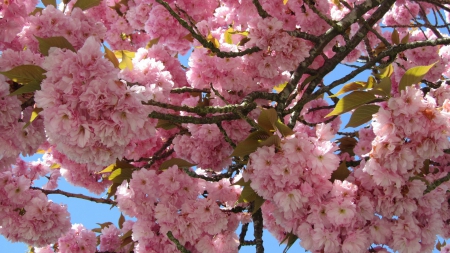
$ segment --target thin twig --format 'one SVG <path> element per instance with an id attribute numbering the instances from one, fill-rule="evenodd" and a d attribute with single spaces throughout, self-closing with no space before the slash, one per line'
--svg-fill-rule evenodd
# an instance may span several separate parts
<path id="1" fill-rule="evenodd" d="M 247 224 L 242 225 L 241 230 L 241 232 L 239 236 L 239 240 L 240 244 L 238 248 L 239 250 L 245 241 L 245 237 L 248 230 L 249 223 L 245 223 Z"/>
<path id="2" fill-rule="evenodd" d="M 183 87 L 179 88 L 175 88 L 170 91 L 170 93 L 177 93 L 177 94 L 189 92 L 195 92 L 206 93 L 210 93 L 210 90 L 208 89 L 200 89 L 188 87 Z"/>
<path id="3" fill-rule="evenodd" d="M 252 1 L 255 6 L 257 10 L 259 15 L 264 19 L 264 18 L 271 17 L 263 8 L 259 2 L 258 0 L 254 0 Z"/>
<path id="4" fill-rule="evenodd" d="M 115 201 L 108 199 L 107 199 L 92 197 L 81 194 L 67 192 L 59 189 L 54 190 L 50 190 L 42 189 L 38 187 L 30 187 L 30 189 L 38 190 L 42 192 L 47 195 L 54 194 L 56 194 L 63 195 L 63 196 L 75 198 L 82 199 L 98 203 L 106 204 L 111 205 L 115 205 L 116 203 Z"/>
<path id="5" fill-rule="evenodd" d="M 446 182 L 450 180 L 450 171 L 447 175 L 441 178 L 436 180 L 429 185 L 427 187 L 423 194 L 426 194 L 432 191 L 442 184 L 442 183 Z"/>
<path id="6" fill-rule="evenodd" d="M 236 145 L 231 139 L 226 132 L 221 123 L 222 122 L 219 122 L 215 124 L 218 126 L 218 127 L 220 131 L 224 137 L 224 138 L 227 142 L 228 143 L 229 143 L 231 147 L 235 148 L 236 146 Z"/>
<path id="7" fill-rule="evenodd" d="M 167 233 L 167 237 L 176 245 L 178 250 L 182 253 L 192 253 L 188 250 L 182 245 L 180 243 L 173 235 L 171 231 L 168 231 Z"/>

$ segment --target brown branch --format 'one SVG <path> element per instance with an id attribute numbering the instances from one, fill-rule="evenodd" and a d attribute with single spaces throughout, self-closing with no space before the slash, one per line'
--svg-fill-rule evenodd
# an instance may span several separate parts
<path id="1" fill-rule="evenodd" d="M 271 17 L 263 8 L 259 2 L 258 0 L 252 0 L 252 1 L 255 6 L 257 10 L 259 15 L 264 19 L 264 18 Z"/>
<path id="2" fill-rule="evenodd" d="M 229 143 L 232 148 L 233 146 L 233 150 L 236 146 L 236 145 L 231 139 L 226 132 L 221 123 L 222 122 L 219 122 L 215 124 L 218 126 L 218 127 L 220 131 L 224 137 L 224 138 L 227 142 L 228 143 Z"/>
<path id="3" fill-rule="evenodd" d="M 304 4 L 305 2 L 311 10 L 323 20 L 329 25 L 332 27 L 334 27 L 336 23 L 331 19 L 326 16 L 318 10 L 315 6 L 315 1 L 309 0 L 304 0 Z"/>
<path id="4" fill-rule="evenodd" d="M 249 223 L 245 223 L 247 224 L 242 225 L 241 230 L 241 232 L 239 236 L 239 240 L 240 244 L 238 248 L 239 250 L 241 247 L 242 246 L 246 246 L 244 245 L 245 241 L 245 237 L 248 230 Z"/>
<path id="5" fill-rule="evenodd" d="M 432 191 L 442 184 L 442 183 L 446 182 L 450 180 L 450 171 L 447 175 L 441 178 L 436 180 L 427 186 L 427 187 L 423 194 L 425 195 L 426 194 Z"/>
<path id="6" fill-rule="evenodd" d="M 295 30 L 293 31 L 286 31 L 289 35 L 295 37 L 300 38 L 311 41 L 315 43 L 319 43 L 320 42 L 320 38 L 314 35 L 299 31 L 300 30 Z"/>
<path id="7" fill-rule="evenodd" d="M 181 244 L 173 235 L 171 231 L 168 231 L 167 233 L 167 237 L 176 245 L 178 250 L 182 253 L 192 253 L 188 250 L 182 245 Z"/>
<path id="8" fill-rule="evenodd" d="M 200 114 L 215 113 L 226 113 L 235 112 L 239 107 L 243 107 L 245 106 L 237 105 L 227 105 L 222 107 L 216 106 L 191 107 L 187 106 L 179 106 L 160 102 L 152 100 L 148 100 L 150 101 L 144 102 L 141 104 L 156 106 L 161 108 L 170 109 L 176 111 L 182 111 Z"/>
<path id="9" fill-rule="evenodd" d="M 174 93 L 178 94 L 190 92 L 195 92 L 206 93 L 210 93 L 210 90 L 208 89 L 200 89 L 188 87 L 183 87 L 179 88 L 175 88 L 170 91 L 170 93 Z"/>
<path id="10" fill-rule="evenodd" d="M 116 202 L 109 199 L 105 199 L 92 197 L 81 194 L 72 193 L 57 189 L 55 190 L 50 190 L 42 189 L 38 187 L 30 187 L 30 189 L 38 190 L 42 192 L 47 195 L 52 194 L 56 194 L 63 195 L 63 196 L 75 198 L 82 199 L 98 203 L 113 205 L 117 204 L 116 203 Z"/>
<path id="11" fill-rule="evenodd" d="M 254 224 L 254 232 L 256 247 L 256 253 L 262 253 L 264 252 L 263 241 L 262 236 L 263 238 L 263 218 L 261 208 L 257 210 L 252 216 Z"/>

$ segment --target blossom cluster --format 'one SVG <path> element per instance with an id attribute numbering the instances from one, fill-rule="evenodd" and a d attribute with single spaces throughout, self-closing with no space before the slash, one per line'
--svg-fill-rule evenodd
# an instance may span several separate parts
<path id="1" fill-rule="evenodd" d="M 355 155 L 371 158 L 366 162 L 362 161 L 349 172 L 350 176 L 344 181 L 334 179 L 332 184 L 329 180 L 332 172 L 340 171 L 339 160 L 330 143 L 314 140 L 315 136 L 296 133 L 295 137 L 286 138 L 277 152 L 273 147 L 262 147 L 250 155 L 250 164 L 243 176 L 251 181 L 251 187 L 261 196 L 268 201 L 262 206 L 266 227 L 281 241 L 289 232 L 299 237 L 304 248 L 313 251 L 338 252 L 363 252 L 372 244 L 388 245 L 392 249 L 401 252 L 429 252 L 434 248 L 437 234 L 447 238 L 449 232 L 445 225 L 448 219 L 448 183 L 442 184 L 432 192 L 425 194 L 428 184 L 444 176 L 449 172 L 448 155 L 442 151 L 448 149 L 449 123 L 447 85 L 431 92 L 439 97 L 439 102 L 431 95 L 424 96 L 422 92 L 414 87 L 409 87 L 382 105 L 379 112 L 375 114 L 371 129 L 361 129 L 359 136 L 361 140 L 355 148 Z M 432 165 L 426 165 L 430 159 L 439 162 Z"/>
<path id="2" fill-rule="evenodd" d="M 232 208 L 239 197 L 240 191 L 239 186 L 233 186 L 224 179 L 217 184 L 207 183 L 199 179 L 191 178 L 175 165 L 163 171 L 149 170 L 142 169 L 134 172 L 129 183 L 125 182 L 119 187 L 116 194 L 118 206 L 125 215 L 138 218 L 133 227 L 133 240 L 137 242 L 136 252 L 147 252 L 151 249 L 155 252 L 166 251 L 175 251 L 175 247 L 165 235 L 170 231 L 180 243 L 193 252 L 237 252 L 238 240 L 237 236 L 234 232 L 239 224 L 239 215 L 229 212 L 223 212 L 218 203 L 228 208 Z M 208 196 L 198 197 L 206 191 Z"/>
<path id="3" fill-rule="evenodd" d="M 37 246 L 43 246 L 57 241 L 59 237 L 70 229 L 70 215 L 67 210 L 66 206 L 57 204 L 50 201 L 44 193 L 39 190 L 31 189 L 32 182 L 39 177 L 48 173 L 48 168 L 39 164 L 28 164 L 19 160 L 14 167 L 0 173 L 0 233 L 9 240 L 14 242 L 18 241 Z"/>
<path id="4" fill-rule="evenodd" d="M 142 93 L 142 89 L 135 87 L 129 87 L 123 82 L 117 79 L 118 71 L 102 54 L 99 50 L 99 44 L 94 37 L 90 37 L 81 49 L 75 53 L 69 50 L 55 49 L 50 49 L 50 57 L 45 60 L 42 65 L 46 71 L 46 78 L 41 85 L 41 90 L 37 91 L 35 97 L 36 105 L 43 109 L 44 123 L 49 142 L 70 159 L 79 163 L 92 163 L 98 165 L 108 165 L 114 162 L 117 158 L 121 158 L 127 146 L 133 138 L 142 139 L 154 133 L 154 129 L 145 119 L 148 111 L 140 102 L 147 99 Z"/>

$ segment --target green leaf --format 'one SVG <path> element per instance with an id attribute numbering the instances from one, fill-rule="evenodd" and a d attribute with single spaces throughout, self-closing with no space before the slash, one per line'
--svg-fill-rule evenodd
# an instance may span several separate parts
<path id="1" fill-rule="evenodd" d="M 278 116 L 276 110 L 273 108 L 269 108 L 271 109 L 263 110 L 262 110 L 258 118 L 258 125 L 260 126 L 269 133 L 274 132 L 276 129 L 275 123 L 277 122 L 278 118 Z"/>
<path id="2" fill-rule="evenodd" d="M 93 228 L 95 229 L 91 229 L 91 231 L 98 233 L 101 233 L 101 229 L 99 228 Z"/>
<path id="3" fill-rule="evenodd" d="M 229 33 L 234 34 L 239 34 L 247 37 L 249 34 L 249 32 L 247 31 L 234 31 Z"/>
<path id="4" fill-rule="evenodd" d="M 128 169 L 122 169 L 120 168 L 115 170 L 109 175 L 108 180 L 112 181 L 116 183 L 121 183 L 125 180 L 129 181 L 132 177 L 132 170 Z"/>
<path id="5" fill-rule="evenodd" d="M 177 125 L 167 120 L 165 120 L 159 119 L 157 124 L 156 127 L 157 128 L 161 128 L 165 130 L 170 130 L 177 127 Z"/>
<path id="6" fill-rule="evenodd" d="M 115 170 L 116 168 L 116 164 L 114 163 L 110 165 L 106 167 L 106 168 L 99 172 L 97 172 L 97 174 L 108 173 L 109 173 Z"/>
<path id="7" fill-rule="evenodd" d="M 123 214 L 121 212 L 121 214 L 118 221 L 118 225 L 121 230 L 123 227 L 123 223 L 125 222 L 125 218 Z"/>
<path id="8" fill-rule="evenodd" d="M 256 213 L 256 211 L 258 211 L 264 203 L 265 201 L 266 200 L 261 197 L 262 196 L 256 195 L 256 198 L 255 196 L 253 207 L 252 214 Z"/>
<path id="9" fill-rule="evenodd" d="M 77 7 L 83 10 L 84 11 L 88 9 L 96 6 L 100 4 L 102 0 L 79 0 L 74 4 L 73 9 Z"/>
<path id="10" fill-rule="evenodd" d="M 279 84 L 274 87 L 273 89 L 279 93 L 280 92 L 285 88 L 288 82 L 284 82 L 284 83 Z"/>
<path id="11" fill-rule="evenodd" d="M 39 43 L 39 47 L 40 51 L 44 56 L 48 56 L 50 47 L 55 47 L 63 49 L 68 49 L 74 52 L 76 52 L 76 51 L 72 44 L 64 37 L 60 36 L 44 38 L 39 37 L 35 36 Z"/>
<path id="12" fill-rule="evenodd" d="M 357 127 L 371 120 L 372 120 L 372 115 L 378 112 L 380 106 L 376 105 L 365 105 L 358 107 L 352 114 L 350 119 L 346 127 Z"/>
<path id="13" fill-rule="evenodd" d="M 255 191 L 252 189 L 250 185 L 244 187 L 238 200 L 238 203 L 249 203 L 255 200 L 257 195 Z"/>
<path id="14" fill-rule="evenodd" d="M 122 59 L 122 57 L 124 54 L 128 57 L 132 59 L 133 58 L 135 57 L 136 52 L 134 52 L 126 50 L 117 50 L 113 52 L 118 59 Z"/>
<path id="15" fill-rule="evenodd" d="M 442 247 L 444 247 L 446 244 L 445 239 L 443 243 L 439 242 L 441 241 L 439 239 L 438 242 L 436 245 L 436 249 L 439 251 L 441 251 Z"/>
<path id="16" fill-rule="evenodd" d="M 365 86 L 363 87 L 366 89 L 371 89 L 376 83 L 376 81 L 374 77 L 373 76 L 369 76 Z"/>
<path id="17" fill-rule="evenodd" d="M 343 181 L 349 176 L 351 172 L 348 169 L 345 162 L 341 162 L 337 170 L 336 170 L 332 173 L 330 181 L 333 182 L 336 180 L 340 180 Z"/>
<path id="18" fill-rule="evenodd" d="M 117 190 L 118 186 L 122 185 L 120 184 L 122 183 L 114 183 L 108 188 L 107 193 L 107 199 L 109 199 L 113 196 L 114 196 Z"/>
<path id="19" fill-rule="evenodd" d="M 353 150 L 356 145 L 358 142 L 355 138 L 346 136 L 339 139 L 337 141 L 339 144 L 339 148 L 341 152 L 342 153 L 346 152 L 352 156 L 354 155 L 354 154 Z"/>
<path id="20" fill-rule="evenodd" d="M 352 110 L 360 106 L 377 98 L 372 94 L 367 92 L 361 91 L 355 91 L 340 99 L 336 105 L 332 112 L 331 111 L 328 115 L 324 116 L 327 117 L 335 115 L 339 115 Z"/>
<path id="21" fill-rule="evenodd" d="M 113 224 L 112 222 L 106 222 L 102 223 L 95 223 L 100 226 L 101 229 L 103 229 L 110 226 L 110 225 L 114 225 Z"/>
<path id="22" fill-rule="evenodd" d="M 127 68 L 130 70 L 133 70 L 133 64 L 131 59 L 132 59 L 128 54 L 123 51 L 122 52 L 122 59 L 120 63 L 119 62 L 119 67 L 121 70 Z"/>
<path id="23" fill-rule="evenodd" d="M 146 46 L 147 50 L 148 49 L 157 44 L 158 44 L 158 43 L 160 39 L 159 37 L 154 39 L 153 39 L 148 42 Z"/>
<path id="24" fill-rule="evenodd" d="M 295 132 L 286 125 L 279 119 L 275 122 L 276 129 L 277 128 L 283 136 L 284 137 L 295 134 Z"/>
<path id="25" fill-rule="evenodd" d="M 0 72 L 0 73 L 7 77 L 13 81 L 18 83 L 21 84 L 25 84 L 33 82 L 37 82 L 39 84 L 45 78 L 44 73 L 47 71 L 45 70 L 39 66 L 35 65 L 21 65 L 16 67 L 8 71 L 2 72 Z"/>
<path id="26" fill-rule="evenodd" d="M 120 246 L 120 248 L 122 248 L 129 244 L 133 242 L 131 235 L 130 237 L 127 237 L 122 240 L 122 242 Z"/>
<path id="27" fill-rule="evenodd" d="M 38 107 L 34 108 L 31 114 L 30 120 L 24 125 L 23 129 L 27 128 L 38 116 L 38 114 L 42 111 L 44 110 L 41 108 L 36 108 Z"/>
<path id="28" fill-rule="evenodd" d="M 166 161 L 161 164 L 159 168 L 161 170 L 165 170 L 172 166 L 176 165 L 180 168 L 185 167 L 191 167 L 196 165 L 189 162 L 179 158 L 173 158 L 171 159 Z"/>
<path id="29" fill-rule="evenodd" d="M 421 169 L 422 174 L 425 175 L 429 174 L 430 170 L 429 171 L 430 165 L 430 159 L 426 159 L 423 163 L 423 167 Z"/>
<path id="30" fill-rule="evenodd" d="M 399 91 L 405 90 L 407 86 L 411 86 L 411 85 L 419 83 L 422 79 L 428 72 L 437 62 L 434 63 L 427 66 L 419 66 L 408 69 L 403 76 L 400 81 L 399 86 Z"/>
<path id="31" fill-rule="evenodd" d="M 336 97 L 344 93 L 346 93 L 350 91 L 358 90 L 362 89 L 366 86 L 366 82 L 356 81 L 357 82 L 352 82 L 345 85 L 335 94 L 328 97 Z"/>
<path id="32" fill-rule="evenodd" d="M 252 39 L 249 39 L 251 38 L 245 37 L 241 39 L 241 41 L 236 45 L 240 46 L 243 46 Z"/>
<path id="33" fill-rule="evenodd" d="M 34 81 L 27 84 L 25 84 L 21 87 L 13 92 L 9 94 L 9 96 L 13 96 L 22 94 L 26 93 L 30 93 L 41 89 L 40 84 L 40 82 L 39 82 Z"/>
<path id="34" fill-rule="evenodd" d="M 120 247 L 121 248 L 122 248 L 128 244 L 132 242 L 133 242 L 132 239 L 132 230 L 130 230 L 121 236 L 120 237 L 121 241 L 122 239 L 122 243 Z"/>
<path id="35" fill-rule="evenodd" d="M 285 238 L 280 244 L 280 245 L 284 243 L 287 239 L 287 244 L 285 250 L 284 248 L 283 253 L 286 253 L 292 246 L 298 238 L 298 237 L 291 232 L 292 233 L 288 233 Z"/>
<path id="36" fill-rule="evenodd" d="M 252 133 L 244 140 L 239 143 L 238 143 L 230 157 L 237 156 L 242 156 L 242 157 L 250 154 L 254 152 L 259 146 L 260 148 L 259 141 L 260 140 L 265 140 L 271 136 L 267 133 L 268 132 L 261 130 L 259 130 Z"/>
<path id="37" fill-rule="evenodd" d="M 398 45 L 400 42 L 399 34 L 397 30 L 395 29 L 394 29 L 391 35 L 391 41 L 396 45 Z"/>
<path id="38" fill-rule="evenodd" d="M 393 75 L 394 69 L 392 65 L 393 64 L 389 64 L 388 66 L 380 70 L 379 69 L 379 74 L 376 75 L 377 77 L 381 79 L 387 77 L 391 77 L 392 73 Z"/>
<path id="39" fill-rule="evenodd" d="M 245 181 L 244 178 L 241 178 L 241 179 L 231 185 L 235 185 L 246 186 L 250 185 L 251 181 L 249 180 L 250 181 Z"/>
<path id="40" fill-rule="evenodd" d="M 383 79 L 373 87 L 372 91 L 379 91 L 382 93 L 377 92 L 376 94 L 384 96 L 390 96 L 392 84 L 391 85 L 391 81 L 389 77 L 384 77 Z"/>
<path id="41" fill-rule="evenodd" d="M 104 45 L 102 46 L 104 46 L 105 54 L 106 55 L 104 55 L 106 59 L 107 59 L 113 64 L 115 68 L 119 68 L 119 62 L 117 58 L 114 53 L 115 52 L 113 52 Z"/>
<path id="42" fill-rule="evenodd" d="M 257 150 L 258 146 L 259 148 L 259 144 L 258 140 L 252 139 L 246 139 L 237 144 L 234 150 L 230 156 L 230 157 L 237 156 L 242 156 L 242 157 L 250 154 Z"/>
<path id="43" fill-rule="evenodd" d="M 271 136 L 265 140 L 261 140 L 257 142 L 259 142 L 259 147 L 268 146 L 276 145 L 274 146 L 279 147 L 280 147 L 281 143 L 281 140 L 279 136 L 277 135 L 273 135 Z"/>
<path id="44" fill-rule="evenodd" d="M 408 33 L 402 38 L 401 43 L 401 44 L 405 44 L 409 42 L 409 33 Z"/>
<path id="45" fill-rule="evenodd" d="M 32 16 L 37 14 L 38 13 L 42 13 L 43 8 L 39 7 L 36 7 L 30 14 L 29 12 L 29 16 Z"/>
<path id="46" fill-rule="evenodd" d="M 220 47 L 220 43 L 219 42 L 211 33 L 210 31 L 206 39 L 208 42 L 212 43 L 214 47 L 218 48 Z"/>
<path id="47" fill-rule="evenodd" d="M 57 169 L 61 167 L 61 165 L 57 163 L 53 163 L 50 167 L 52 169 Z"/>
<path id="48" fill-rule="evenodd" d="M 232 32 L 235 30 L 231 27 L 227 29 L 224 34 L 224 38 L 225 42 L 229 44 L 233 44 L 232 39 Z"/>
<path id="49" fill-rule="evenodd" d="M 43 5 L 45 6 L 52 5 L 56 8 L 57 6 L 56 0 L 42 0 Z"/>
<path id="50" fill-rule="evenodd" d="M 259 210 L 262 205 L 265 201 L 262 197 L 257 194 L 250 186 L 251 182 L 250 180 L 246 182 L 245 182 L 243 178 L 242 178 L 237 182 L 232 185 L 239 185 L 243 186 L 243 189 L 237 203 L 247 203 L 254 202 L 252 214 Z"/>

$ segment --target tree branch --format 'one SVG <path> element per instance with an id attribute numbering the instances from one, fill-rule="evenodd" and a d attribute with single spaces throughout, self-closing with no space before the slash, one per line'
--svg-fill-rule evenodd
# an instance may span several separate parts
<path id="1" fill-rule="evenodd" d="M 264 18 L 271 17 L 263 8 L 259 2 L 258 0 L 252 0 L 252 1 L 255 6 L 257 10 L 259 15 L 264 19 Z"/>
<path id="2" fill-rule="evenodd" d="M 226 132 L 221 123 L 222 122 L 219 122 L 215 124 L 218 126 L 218 127 L 220 131 L 224 137 L 224 138 L 227 142 L 228 143 L 229 143 L 232 148 L 233 146 L 233 150 L 236 146 L 236 145 L 231 139 Z"/>
<path id="3" fill-rule="evenodd" d="M 188 87 L 183 87 L 179 88 L 175 88 L 170 91 L 170 93 L 174 93 L 179 94 L 189 92 L 195 92 L 206 93 L 210 93 L 210 90 L 208 89 L 200 89 Z"/>
<path id="4" fill-rule="evenodd" d="M 173 235 L 171 231 L 168 231 L 167 233 L 167 237 L 176 245 L 178 250 L 182 253 L 192 253 L 188 250 L 182 245 L 180 243 Z"/>
<path id="5" fill-rule="evenodd" d="M 241 232 L 239 236 L 239 240 L 240 244 L 238 248 L 239 249 L 242 247 L 240 246 L 244 246 L 245 238 L 246 234 L 248 230 L 249 223 L 245 223 L 247 224 L 242 225 L 241 230 Z"/>
<path id="6" fill-rule="evenodd" d="M 450 180 L 450 171 L 447 175 L 435 181 L 428 185 L 426 189 L 423 194 L 425 195 L 426 194 L 432 191 L 442 184 L 442 183 L 446 182 Z"/>
<path id="7" fill-rule="evenodd" d="M 254 224 L 254 232 L 256 247 L 256 253 L 264 253 L 263 240 L 262 238 L 263 234 L 263 218 L 261 208 L 260 208 L 252 215 Z"/>
<path id="8" fill-rule="evenodd" d="M 176 111 L 182 111 L 200 114 L 215 113 L 225 113 L 236 112 L 237 108 L 242 107 L 244 106 L 240 105 L 227 105 L 222 107 L 216 106 L 191 107 L 187 106 L 179 106 L 160 102 L 152 100 L 148 100 L 150 101 L 144 102 L 141 104 L 155 106 Z M 244 109 L 246 108 L 241 108 Z"/>
<path id="9" fill-rule="evenodd" d="M 319 43 L 320 41 L 319 37 L 315 36 L 314 35 L 299 31 L 300 30 L 296 30 L 292 31 L 287 31 L 285 32 L 294 37 L 300 38 L 311 41 L 315 43 Z"/>
<path id="10" fill-rule="evenodd" d="M 113 205 L 117 204 L 116 203 L 116 202 L 109 199 L 105 199 L 92 197 L 81 194 L 72 193 L 57 189 L 55 190 L 48 190 L 42 189 L 38 187 L 30 187 L 30 189 L 38 190 L 42 192 L 47 195 L 54 194 L 56 194 L 63 195 L 63 196 L 75 198 L 82 199 L 98 203 Z"/>

